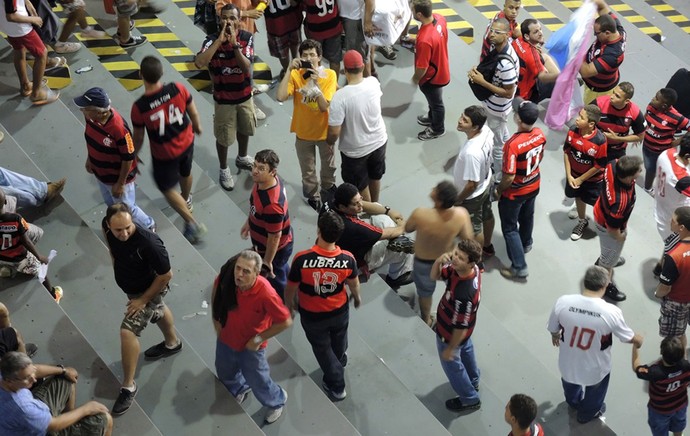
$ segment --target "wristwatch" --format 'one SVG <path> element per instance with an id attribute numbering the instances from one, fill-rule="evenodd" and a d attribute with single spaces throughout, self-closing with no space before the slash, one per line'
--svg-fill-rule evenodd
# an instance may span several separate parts
<path id="1" fill-rule="evenodd" d="M 65 376 L 66 375 L 66 371 L 65 367 L 61 364 L 57 364 L 59 365 L 55 365 L 63 370 L 62 371 L 61 376 Z"/>
<path id="2" fill-rule="evenodd" d="M 253 343 L 259 345 L 257 344 L 261 344 L 264 340 L 260 335 L 256 335 L 253 339 Z"/>
<path id="3" fill-rule="evenodd" d="M 389 206 L 384 206 L 385 211 L 385 215 L 388 215 L 391 209 Z"/>

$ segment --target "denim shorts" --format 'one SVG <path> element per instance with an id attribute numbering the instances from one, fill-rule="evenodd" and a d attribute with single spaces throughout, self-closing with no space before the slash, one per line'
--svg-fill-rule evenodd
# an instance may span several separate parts
<path id="1" fill-rule="evenodd" d="M 682 432 L 686 426 L 687 410 L 687 405 L 686 405 L 670 415 L 665 415 L 655 411 L 652 408 L 648 407 L 648 422 L 653 436 L 668 436 L 669 432 Z"/>
<path id="2" fill-rule="evenodd" d="M 436 285 L 436 281 L 430 278 L 430 274 L 435 260 L 426 260 L 415 257 L 414 259 L 412 275 L 413 280 L 416 286 L 417 294 L 421 297 L 431 297 L 435 291 Z"/>

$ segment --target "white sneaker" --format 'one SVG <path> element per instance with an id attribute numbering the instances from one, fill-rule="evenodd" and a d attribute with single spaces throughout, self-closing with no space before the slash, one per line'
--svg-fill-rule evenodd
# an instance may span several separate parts
<path id="1" fill-rule="evenodd" d="M 89 38 L 103 38 L 106 36 L 106 32 L 102 31 L 95 30 L 93 27 L 89 26 L 86 28 L 82 29 L 80 33 L 82 37 Z"/>
<path id="2" fill-rule="evenodd" d="M 653 187 L 649 189 L 646 189 L 645 187 L 644 191 L 652 197 L 655 197 L 655 191 Z"/>
<path id="3" fill-rule="evenodd" d="M 253 86 L 253 93 L 255 94 L 264 93 L 268 91 L 269 89 L 269 85 L 265 84 L 257 84 Z"/>
<path id="4" fill-rule="evenodd" d="M 243 169 L 251 171 L 253 168 L 254 163 L 254 159 L 251 155 L 248 155 L 244 156 L 237 156 L 235 163 L 238 169 Z"/>
<path id="5" fill-rule="evenodd" d="M 229 168 L 220 169 L 219 178 L 219 182 L 222 188 L 228 191 L 233 190 L 234 186 L 234 180 L 232 176 L 231 172 Z"/>
<path id="6" fill-rule="evenodd" d="M 577 209 L 578 208 L 574 207 L 568 212 L 568 218 L 570 219 L 574 219 L 578 218 L 578 214 Z"/>
<path id="7" fill-rule="evenodd" d="M 255 115 L 257 120 L 263 120 L 267 118 L 266 114 L 259 108 L 256 105 L 255 107 Z"/>
<path id="8" fill-rule="evenodd" d="M 268 409 L 268 410 L 265 417 L 265 421 L 269 424 L 271 424 L 278 420 L 282 414 L 284 407 L 283 405 L 282 407 L 275 409 Z M 287 401 L 288 395 L 286 391 L 282 388 L 281 389 L 285 397 L 286 402 Z"/>
<path id="9" fill-rule="evenodd" d="M 82 44 L 78 43 L 68 42 L 57 42 L 54 46 L 54 51 L 59 54 L 73 53 L 82 48 Z"/>

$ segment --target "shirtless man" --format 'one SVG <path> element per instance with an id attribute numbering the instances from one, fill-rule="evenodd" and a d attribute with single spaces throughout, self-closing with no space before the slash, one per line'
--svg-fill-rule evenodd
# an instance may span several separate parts
<path id="1" fill-rule="evenodd" d="M 421 317 L 428 325 L 432 325 L 431 311 L 432 303 L 432 296 L 437 283 L 429 276 L 435 260 L 444 253 L 452 251 L 455 243 L 455 238 L 470 239 L 474 237 L 470 217 L 465 208 L 454 206 L 459 192 L 452 181 L 441 181 L 432 190 L 430 196 L 434 204 L 433 208 L 415 208 L 405 225 L 405 232 L 417 232 L 414 245 L 415 253 L 413 268 L 413 279 L 418 293 Z"/>

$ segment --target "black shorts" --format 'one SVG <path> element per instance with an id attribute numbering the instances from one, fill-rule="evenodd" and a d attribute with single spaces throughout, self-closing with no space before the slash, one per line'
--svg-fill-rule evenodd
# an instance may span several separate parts
<path id="1" fill-rule="evenodd" d="M 593 206 L 598 198 L 600 194 L 601 186 L 602 181 L 596 182 L 585 182 L 577 189 L 573 189 L 566 181 L 565 192 L 566 197 L 571 198 L 578 198 L 585 203 Z"/>
<path id="2" fill-rule="evenodd" d="M 19 345 L 16 330 L 10 326 L 6 328 L 0 329 L 0 358 L 8 352 L 17 351 Z"/>
<path id="3" fill-rule="evenodd" d="M 159 190 L 164 192 L 174 187 L 178 184 L 181 177 L 187 177 L 191 174 L 191 170 L 193 161 L 194 144 L 192 143 L 188 149 L 176 158 L 169 160 L 160 160 L 152 159 L 153 173 L 154 180 Z"/>
<path id="4" fill-rule="evenodd" d="M 364 157 L 356 158 L 350 158 L 341 153 L 342 164 L 341 167 L 341 176 L 344 182 L 354 184 L 360 191 L 366 188 L 369 184 L 370 180 L 381 180 L 386 170 L 385 162 L 386 148 L 386 142 L 385 144 Z"/>

